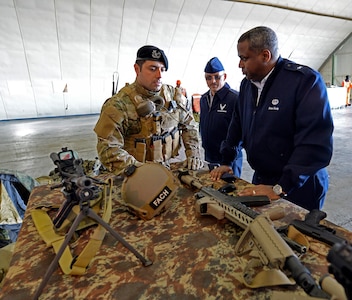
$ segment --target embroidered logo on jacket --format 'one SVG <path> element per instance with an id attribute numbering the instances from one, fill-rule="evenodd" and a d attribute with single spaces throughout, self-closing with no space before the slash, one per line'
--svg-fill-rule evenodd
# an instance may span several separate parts
<path id="1" fill-rule="evenodd" d="M 225 113 L 228 111 L 224 109 L 226 108 L 226 102 L 225 104 L 220 104 L 220 109 L 217 110 L 217 112 Z"/>
<path id="2" fill-rule="evenodd" d="M 271 103 L 272 105 L 273 106 L 269 106 L 268 109 L 269 110 L 274 110 L 278 111 L 280 108 L 278 107 L 279 101 L 280 103 L 279 99 L 272 99 Z"/>

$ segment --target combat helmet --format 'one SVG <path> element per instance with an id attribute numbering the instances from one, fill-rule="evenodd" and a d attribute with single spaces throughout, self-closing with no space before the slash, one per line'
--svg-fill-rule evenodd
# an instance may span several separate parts
<path id="1" fill-rule="evenodd" d="M 157 163 L 145 163 L 140 166 L 131 165 L 125 169 L 125 174 L 126 176 L 122 184 L 121 191 L 122 198 L 127 205 L 136 215 L 145 220 L 148 220 L 159 214 L 170 206 L 171 200 L 177 191 L 179 184 L 177 178 L 164 165 Z"/>

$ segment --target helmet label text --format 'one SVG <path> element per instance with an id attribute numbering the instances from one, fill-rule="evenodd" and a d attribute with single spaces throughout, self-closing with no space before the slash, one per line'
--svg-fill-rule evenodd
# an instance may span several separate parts
<path id="1" fill-rule="evenodd" d="M 169 187 L 167 186 L 165 186 L 161 192 L 159 194 L 153 201 L 148 204 L 155 210 L 171 195 L 171 191 Z"/>

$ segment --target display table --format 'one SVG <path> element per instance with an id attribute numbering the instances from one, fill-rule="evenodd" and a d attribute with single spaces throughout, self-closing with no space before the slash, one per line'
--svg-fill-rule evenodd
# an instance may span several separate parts
<path id="1" fill-rule="evenodd" d="M 138 251 L 154 263 L 146 268 L 137 257 L 107 233 L 101 246 L 85 275 L 79 276 L 64 275 L 58 266 L 43 291 L 40 299 L 202 299 L 268 299 L 283 292 L 306 296 L 305 292 L 298 285 L 279 287 L 249 289 L 242 282 L 242 272 L 248 262 L 248 256 L 236 257 L 234 253 L 235 245 L 243 230 L 226 219 L 218 220 L 211 216 L 201 216 L 196 213 L 194 203 L 194 190 L 184 187 L 179 188 L 176 196 L 167 211 L 149 221 L 144 221 L 132 215 L 121 201 L 118 187 L 114 196 L 110 225 L 115 230 Z M 48 249 L 35 228 L 30 212 L 37 203 L 44 202 L 61 202 L 65 199 L 59 189 L 51 190 L 48 184 L 34 188 L 32 192 L 7 276 L 0 294 L 0 298 L 14 300 L 31 299 L 42 280 L 48 267 L 55 256 L 52 247 Z M 309 239 L 311 243 L 310 250 L 300 258 L 302 263 L 309 268 L 317 283 L 322 275 L 328 273 L 326 257 L 330 247 L 315 240 Z M 281 226 L 296 218 L 303 219 L 307 211 L 284 200 L 279 200 L 255 210 L 262 212 L 275 207 L 282 207 L 286 213 L 283 218 L 274 222 L 276 226 Z M 74 253 L 82 245 L 92 229 L 86 229 L 83 234 L 72 247 Z M 195 174 L 205 184 L 212 184 L 207 171 L 202 171 Z M 338 233 L 351 240 L 352 233 L 336 226 Z M 251 184 L 239 179 L 235 183 L 238 191 Z M 216 182 L 214 188 L 222 186 L 226 182 Z M 118 186 L 121 180 L 115 180 Z"/>
<path id="2" fill-rule="evenodd" d="M 346 88 L 342 87 L 330 87 L 332 88 L 327 88 L 327 90 L 330 106 L 333 109 L 341 108 L 345 107 L 346 101 Z"/>

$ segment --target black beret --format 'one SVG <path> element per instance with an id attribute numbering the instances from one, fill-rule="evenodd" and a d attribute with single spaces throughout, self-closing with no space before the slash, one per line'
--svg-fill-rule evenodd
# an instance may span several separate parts
<path id="1" fill-rule="evenodd" d="M 165 68 L 167 71 L 168 67 L 168 60 L 163 50 L 160 49 L 154 46 L 148 45 L 141 47 L 137 52 L 137 56 L 136 61 L 141 60 L 149 60 L 158 61 L 164 63 Z"/>

